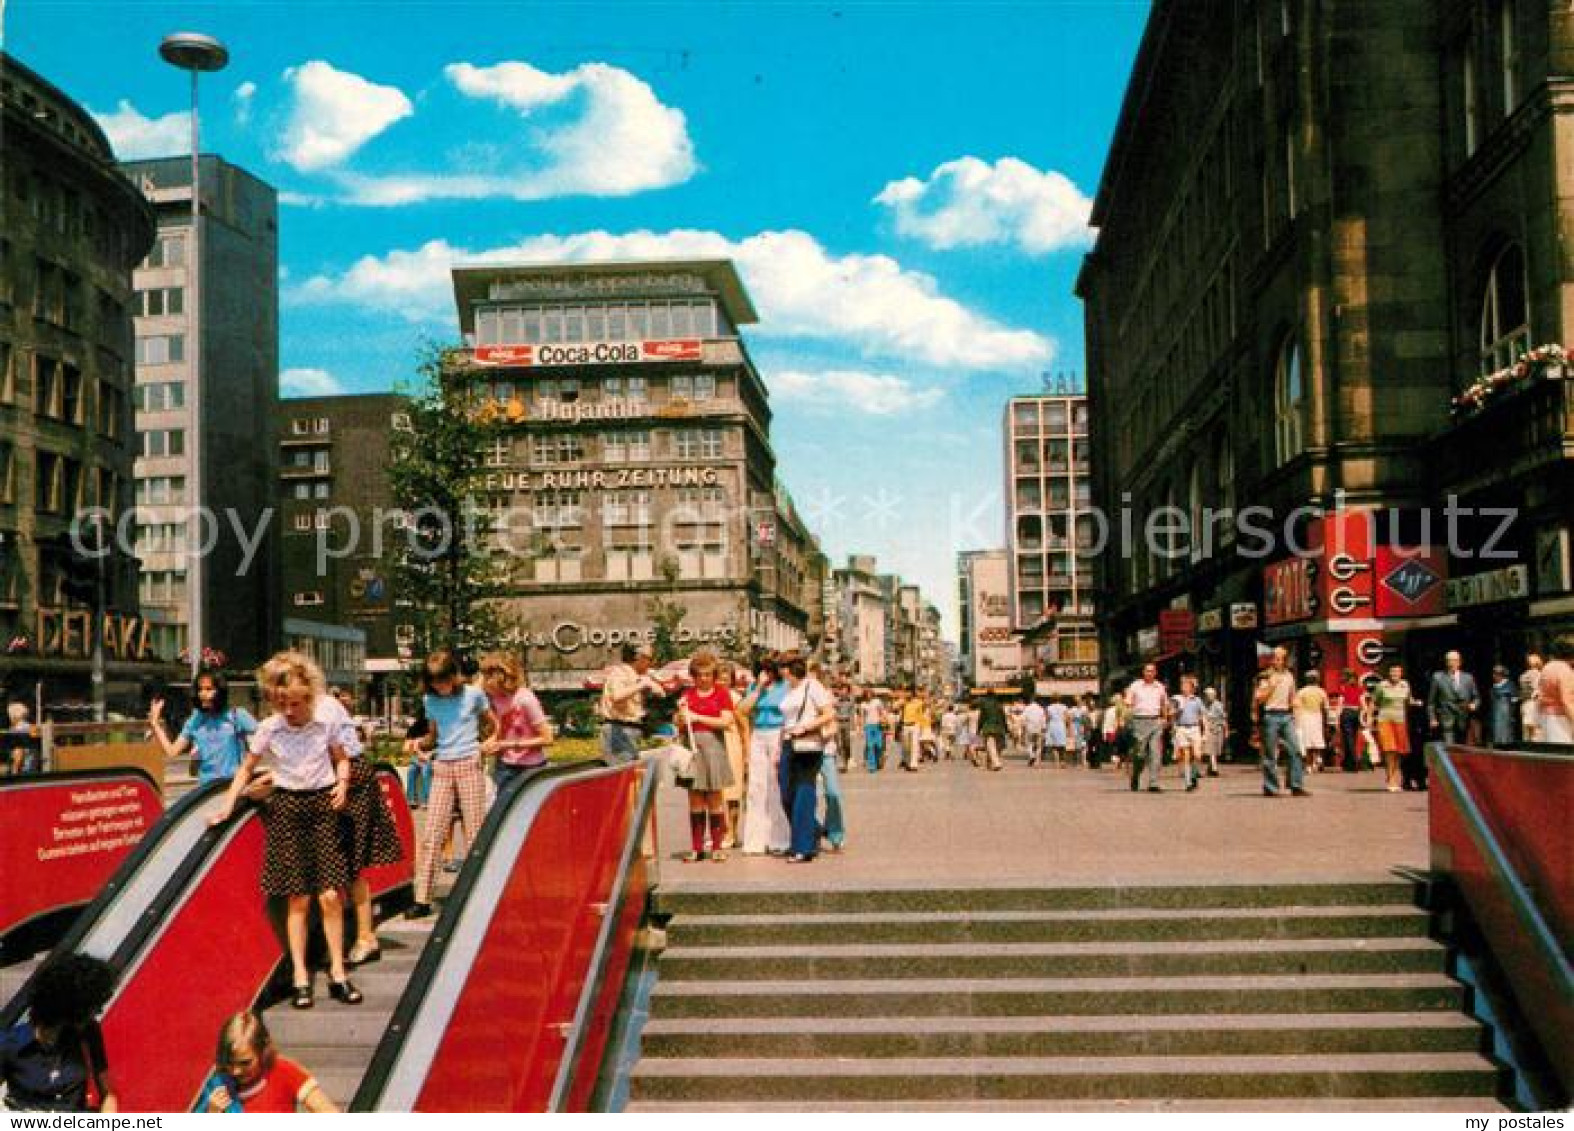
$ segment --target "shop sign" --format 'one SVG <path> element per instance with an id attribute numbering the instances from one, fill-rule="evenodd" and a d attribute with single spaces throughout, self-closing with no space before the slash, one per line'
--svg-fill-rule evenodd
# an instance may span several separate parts
<path id="1" fill-rule="evenodd" d="M 703 339 L 604 342 L 561 344 L 516 344 L 479 346 L 472 352 L 472 362 L 478 366 L 516 368 L 529 368 L 541 366 L 565 366 L 608 365 L 661 362 L 701 362 L 704 356 Z"/>
<path id="2" fill-rule="evenodd" d="M 1144 656 L 1156 655 L 1159 651 L 1160 636 L 1158 626 L 1147 628 L 1139 629 L 1136 635 L 1136 650 L 1139 655 Z"/>
<path id="3" fill-rule="evenodd" d="M 482 490 L 490 494 L 539 490 L 564 489 L 618 490 L 634 488 L 712 486 L 718 485 L 721 479 L 721 469 L 714 467 L 687 467 L 683 468 L 620 468 L 616 469 L 525 472 L 521 471 L 489 472 L 482 479 Z"/>
<path id="4" fill-rule="evenodd" d="M 1093 680 L 1098 678 L 1098 665 L 1094 663 L 1054 663 L 1047 666 L 1047 673 L 1050 679 L 1067 681 L 1082 680 Z"/>
<path id="5" fill-rule="evenodd" d="M 43 656 L 85 660 L 92 657 L 92 614 L 87 611 L 67 611 L 56 609 L 38 608 L 36 615 L 38 651 Z M 107 612 L 104 617 L 101 628 L 105 654 L 112 659 L 134 661 L 153 660 L 150 639 L 150 626 L 140 617 Z"/>
<path id="6" fill-rule="evenodd" d="M 1209 633 L 1221 631 L 1224 623 L 1223 610 L 1220 606 L 1203 611 L 1197 618 L 1197 632 L 1202 633 Z"/>
<path id="7" fill-rule="evenodd" d="M 1160 610 L 1159 623 L 1160 651 L 1167 653 L 1189 651 L 1195 647 L 1196 617 L 1190 610 L 1172 609 Z"/>
<path id="8" fill-rule="evenodd" d="M 1230 610 L 1230 627 L 1235 630 L 1248 630 L 1257 628 L 1259 623 L 1258 610 L 1255 604 L 1248 602 L 1231 603 Z"/>
<path id="9" fill-rule="evenodd" d="M 1274 563 L 1264 570 L 1265 620 L 1269 626 L 1308 620 L 1318 611 L 1319 603 L 1314 587 L 1318 564 L 1310 558 L 1297 557 Z"/>
<path id="10" fill-rule="evenodd" d="M 1536 571 L 1537 593 L 1543 595 L 1565 593 L 1574 588 L 1574 570 L 1571 566 L 1570 531 L 1567 526 L 1538 529 L 1536 537 Z"/>
<path id="11" fill-rule="evenodd" d="M 1471 607 L 1528 598 L 1530 594 L 1529 569 L 1524 565 L 1516 565 L 1465 577 L 1452 579 L 1446 583 L 1447 604 L 1450 609 Z"/>
<path id="12" fill-rule="evenodd" d="M 655 628 L 590 626 L 577 622 L 563 621 L 546 630 L 534 632 L 518 629 L 506 635 L 506 642 L 515 646 L 533 649 L 549 649 L 564 656 L 574 654 L 587 647 L 615 648 L 627 643 L 651 644 L 655 642 Z M 736 642 L 737 630 L 729 624 L 711 628 L 678 627 L 674 635 L 675 643 L 681 646 L 711 644 L 730 645 Z"/>
<path id="13" fill-rule="evenodd" d="M 1316 593 L 1320 603 L 1318 607 L 1335 617 L 1370 615 L 1374 600 L 1374 517 L 1369 511 L 1340 511 L 1322 519 L 1313 532 L 1321 539 L 1323 557 L 1317 579 Z"/>
<path id="14" fill-rule="evenodd" d="M 1410 617 L 1439 615 L 1445 612 L 1445 581 L 1447 574 L 1445 555 L 1434 546 L 1404 553 L 1392 547 L 1379 547 L 1377 551 L 1375 609 L 1377 617 Z"/>

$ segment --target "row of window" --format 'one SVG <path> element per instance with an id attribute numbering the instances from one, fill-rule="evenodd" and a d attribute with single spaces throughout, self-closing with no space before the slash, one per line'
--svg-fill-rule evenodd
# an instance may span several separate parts
<path id="1" fill-rule="evenodd" d="M 324 450 L 294 450 L 285 468 L 293 470 L 310 470 L 316 473 L 325 474 L 331 472 L 331 452 Z"/>
<path id="2" fill-rule="evenodd" d="M 139 385 L 134 388 L 133 404 L 137 411 L 151 412 L 177 410 L 185 406 L 185 384 L 182 380 Z"/>
<path id="3" fill-rule="evenodd" d="M 34 454 L 34 508 L 42 514 L 71 514 L 89 507 L 104 507 L 114 511 L 120 503 L 121 480 L 116 473 L 105 467 L 85 467 L 80 460 L 40 448 Z M 15 502 L 13 453 L 8 447 L 4 452 L 4 472 L 0 476 L 0 501 Z"/>
<path id="4" fill-rule="evenodd" d="M 549 305 L 530 304 L 487 307 L 476 311 L 476 339 L 478 345 L 515 344 L 550 344 L 613 341 L 631 341 L 718 337 L 718 316 L 714 300 L 706 298 Z"/>
<path id="5" fill-rule="evenodd" d="M 152 317 L 180 315 L 184 313 L 184 287 L 157 287 L 139 290 L 135 294 L 133 314 L 143 317 Z"/>
<path id="6" fill-rule="evenodd" d="M 90 419 L 98 434 L 113 440 L 120 438 L 126 413 L 126 396 L 120 388 L 106 380 L 90 382 L 75 364 L 40 354 L 32 354 L 32 391 L 33 411 L 38 417 L 81 427 L 86 427 Z M 14 356 L 9 343 L 0 343 L 0 401 L 15 403 L 19 398 L 16 375 L 13 369 Z M 89 400 L 89 391 L 96 385 L 97 396 Z"/>
<path id="7" fill-rule="evenodd" d="M 135 362 L 138 366 L 177 363 L 184 361 L 185 334 L 165 334 L 161 335 L 138 336 L 135 341 Z"/>
<path id="8" fill-rule="evenodd" d="M 185 429 L 153 429 L 138 432 L 140 455 L 145 458 L 179 457 L 185 454 L 184 436 Z"/>
<path id="9" fill-rule="evenodd" d="M 528 441 L 531 466 L 557 465 L 580 462 L 587 458 L 587 436 L 582 433 L 534 433 Z M 599 437 L 601 463 L 645 462 L 651 459 L 654 449 L 650 429 L 636 429 L 604 432 Z M 674 458 L 688 460 L 718 460 L 724 458 L 725 448 L 724 431 L 719 429 L 676 429 L 671 432 L 671 453 Z M 511 466 L 516 445 L 509 437 L 499 437 L 489 442 L 482 454 L 483 466 L 499 468 Z M 324 462 L 322 470 L 326 470 L 327 453 L 318 453 Z"/>
<path id="10" fill-rule="evenodd" d="M 330 433 L 331 423 L 330 418 L 324 417 L 315 418 L 295 418 L 291 420 L 290 432 L 293 437 L 305 437 L 326 435 Z"/>
<path id="11" fill-rule="evenodd" d="M 649 399 L 649 380 L 642 376 L 605 377 L 599 380 L 574 377 L 542 378 L 529 381 L 499 380 L 488 383 L 484 392 L 493 400 L 504 404 L 516 400 L 523 402 L 532 398 L 537 406 L 552 402 L 578 402 L 588 390 L 599 387 L 602 400 L 624 400 L 636 403 L 647 403 Z M 715 399 L 718 387 L 715 374 L 677 374 L 663 379 L 668 391 L 668 399 L 701 402 Z"/>

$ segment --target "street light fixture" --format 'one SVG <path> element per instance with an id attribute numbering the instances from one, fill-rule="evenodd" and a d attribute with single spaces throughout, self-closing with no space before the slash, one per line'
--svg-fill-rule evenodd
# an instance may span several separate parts
<path id="1" fill-rule="evenodd" d="M 204 644 L 204 565 L 201 552 L 204 526 L 201 506 L 203 497 L 202 464 L 202 333 L 199 285 L 201 200 L 200 187 L 200 130 L 198 74 L 222 70 L 229 62 L 229 53 L 221 42 L 210 36 L 192 32 L 179 32 L 164 37 L 158 51 L 165 62 L 190 74 L 191 237 L 187 254 L 186 303 L 188 332 L 192 348 L 187 351 L 190 378 L 187 401 L 192 425 L 188 439 L 189 464 L 188 483 L 195 531 L 189 532 L 187 581 L 189 606 L 187 645 L 193 677 L 200 671 Z"/>

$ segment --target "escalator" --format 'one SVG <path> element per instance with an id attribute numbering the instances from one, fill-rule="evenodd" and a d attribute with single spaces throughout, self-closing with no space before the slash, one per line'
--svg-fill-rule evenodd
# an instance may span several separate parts
<path id="1" fill-rule="evenodd" d="M 649 874 L 645 849 L 654 776 L 640 766 L 594 766 L 548 770 L 501 791 L 434 925 L 383 922 L 383 960 L 353 974 L 367 1000 L 350 1008 L 321 995 L 314 1010 L 266 1009 L 279 1048 L 312 1070 L 335 1103 L 370 1110 L 529 1110 L 587 1104 L 594 1083 L 633 937 L 644 917 Z M 223 788 L 212 785 L 183 797 L 147 837 L 55 950 L 105 957 L 121 975 L 102 1022 L 124 1112 L 188 1110 L 209 1070 L 218 1027 L 231 1012 L 270 1005 L 282 954 L 281 937 L 258 886 L 263 846 L 262 821 L 249 806 L 215 829 L 206 824 Z M 404 905 L 411 881 L 416 829 L 395 773 L 385 767 L 378 774 L 406 850 L 405 861 L 367 874 L 383 916 Z M 485 1091 L 475 1091 L 474 1075 L 499 1040 L 530 1055 L 511 1059 Z M 12 997 L 0 1019 L 9 1023 L 21 1013 L 21 993 Z"/>

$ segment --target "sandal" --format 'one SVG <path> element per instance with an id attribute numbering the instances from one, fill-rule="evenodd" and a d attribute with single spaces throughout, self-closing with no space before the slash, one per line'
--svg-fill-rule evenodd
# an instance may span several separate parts
<path id="1" fill-rule="evenodd" d="M 711 853 L 710 858 L 712 862 L 725 862 L 728 858 L 728 853 L 724 850 L 716 850 Z"/>
<path id="2" fill-rule="evenodd" d="M 329 994 L 334 1000 L 351 1005 L 361 1003 L 364 999 L 364 995 L 346 978 L 343 982 L 329 981 Z"/>
<path id="3" fill-rule="evenodd" d="M 702 861 L 707 858 L 707 854 L 690 850 L 692 851 L 684 853 L 680 859 L 685 863 L 693 863 Z"/>
<path id="4" fill-rule="evenodd" d="M 314 992 L 311 984 L 293 986 L 291 1004 L 294 1009 L 301 1010 L 312 1008 L 314 1004 Z"/>
<path id="5" fill-rule="evenodd" d="M 346 957 L 347 963 L 353 966 L 359 966 L 379 962 L 381 955 L 380 943 L 374 942 L 368 945 L 358 942 L 353 946 Z"/>

